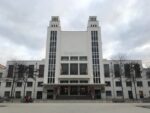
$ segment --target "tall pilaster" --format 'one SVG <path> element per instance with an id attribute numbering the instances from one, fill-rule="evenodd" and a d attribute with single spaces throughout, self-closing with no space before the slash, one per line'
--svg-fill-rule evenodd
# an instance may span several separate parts
<path id="1" fill-rule="evenodd" d="M 46 52 L 45 66 L 44 79 L 44 83 L 52 84 L 57 82 L 56 75 L 58 75 L 57 73 L 59 72 L 55 70 L 59 70 L 55 68 L 57 67 L 58 68 L 60 67 L 55 65 L 59 65 L 59 56 L 60 36 L 61 27 L 60 26 L 60 21 L 58 16 L 52 16 L 51 20 L 47 29 L 47 37 Z"/>
<path id="2" fill-rule="evenodd" d="M 89 44 L 88 50 L 89 48 L 89 67 L 90 65 L 89 69 L 90 73 L 93 78 L 93 83 L 97 84 L 101 83 L 99 84 L 103 84 L 104 82 L 104 74 L 103 69 L 102 54 L 102 47 L 101 34 L 101 30 L 99 24 L 98 20 L 97 22 L 97 17 L 95 16 L 90 16 L 88 22 L 87 33 L 88 31 L 88 41 L 89 39 L 88 44 L 89 42 L 88 46 Z"/>

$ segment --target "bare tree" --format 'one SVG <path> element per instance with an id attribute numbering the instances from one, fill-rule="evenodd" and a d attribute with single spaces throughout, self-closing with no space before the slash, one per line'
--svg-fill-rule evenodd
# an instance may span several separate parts
<path id="1" fill-rule="evenodd" d="M 18 65 L 16 61 L 14 61 L 13 65 L 12 63 L 13 69 L 12 77 L 12 81 L 11 94 L 10 92 L 11 95 L 10 96 L 12 100 L 14 97 L 14 95 L 16 83 L 17 79 L 16 81 L 17 77 L 17 67 Z"/>
<path id="2" fill-rule="evenodd" d="M 21 77 L 24 84 L 23 91 L 23 99 L 25 97 L 26 87 L 27 82 L 28 82 L 29 68 L 28 66 L 21 64 L 20 66 L 19 64 L 18 74 L 22 74 L 19 76 Z"/>
<path id="3" fill-rule="evenodd" d="M 132 81 L 131 82 L 131 90 L 132 92 L 134 88 L 135 97 L 136 101 L 138 99 L 137 96 L 136 81 L 136 79 L 141 77 L 141 71 L 142 73 L 140 66 L 140 64 L 136 62 L 132 62 L 125 64 L 125 76 L 127 79 L 128 80 Z"/>
<path id="4" fill-rule="evenodd" d="M 119 72 L 117 72 L 119 75 L 119 79 L 121 83 L 122 94 L 122 98 L 124 102 L 124 89 L 123 84 L 124 70 L 124 64 L 127 57 L 125 54 L 119 53 L 118 55 L 113 58 L 112 58 L 114 62 L 117 62 L 115 63 L 119 64 L 119 69 L 117 71 Z M 115 72 L 114 71 L 114 73 L 115 73 Z M 113 80 L 113 82 L 114 82 L 114 81 Z"/>
<path id="5" fill-rule="evenodd" d="M 38 76 L 39 68 L 38 70 L 37 66 L 37 62 L 36 65 L 34 66 L 36 66 L 34 70 L 33 78 L 34 82 L 33 97 L 35 98 L 36 86 L 36 81 Z"/>

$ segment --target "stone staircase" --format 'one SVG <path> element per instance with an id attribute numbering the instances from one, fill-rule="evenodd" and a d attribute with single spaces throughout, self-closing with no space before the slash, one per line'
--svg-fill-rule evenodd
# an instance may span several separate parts
<path id="1" fill-rule="evenodd" d="M 92 100 L 91 96 L 88 95 L 84 96 L 70 96 L 60 95 L 55 98 L 58 100 Z"/>

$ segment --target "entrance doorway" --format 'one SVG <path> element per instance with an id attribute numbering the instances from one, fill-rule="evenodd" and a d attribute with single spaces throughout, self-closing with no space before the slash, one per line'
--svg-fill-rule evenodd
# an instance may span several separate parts
<path id="1" fill-rule="evenodd" d="M 78 87 L 76 86 L 71 86 L 70 89 L 70 95 L 78 95 Z"/>
<path id="2" fill-rule="evenodd" d="M 80 95 L 88 95 L 88 90 L 87 86 L 80 86 Z"/>
<path id="3" fill-rule="evenodd" d="M 132 91 L 128 91 L 128 93 L 129 99 L 133 99 L 133 95 Z"/>
<path id="4" fill-rule="evenodd" d="M 37 99 L 42 99 L 42 91 L 37 91 Z"/>
<path id="5" fill-rule="evenodd" d="M 143 91 L 139 91 L 139 93 L 140 99 L 144 98 Z"/>
<path id="6" fill-rule="evenodd" d="M 95 99 L 101 99 L 101 91 L 98 89 L 96 89 L 95 92 Z"/>
<path id="7" fill-rule="evenodd" d="M 53 99 L 53 90 L 47 90 L 47 99 Z"/>
<path id="8" fill-rule="evenodd" d="M 68 86 L 61 86 L 60 89 L 60 95 L 68 95 Z"/>

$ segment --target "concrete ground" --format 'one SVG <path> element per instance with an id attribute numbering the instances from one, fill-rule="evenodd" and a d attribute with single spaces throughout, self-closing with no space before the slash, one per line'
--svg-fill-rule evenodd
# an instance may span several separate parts
<path id="1" fill-rule="evenodd" d="M 0 113 L 150 113 L 150 103 L 115 103 L 97 103 L 91 102 L 93 103 L 87 102 L 89 103 L 84 102 L 80 103 L 74 102 L 76 103 L 70 102 L 57 102 L 53 103 L 0 103 Z M 138 107 L 140 106 L 145 106 L 143 107 Z M 147 108 L 144 107 L 146 106 Z"/>

